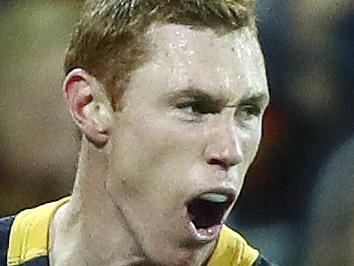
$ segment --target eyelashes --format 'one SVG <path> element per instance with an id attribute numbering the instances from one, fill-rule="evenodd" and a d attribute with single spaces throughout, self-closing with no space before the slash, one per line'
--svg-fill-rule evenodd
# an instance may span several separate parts
<path id="1" fill-rule="evenodd" d="M 207 104 L 203 102 L 197 101 L 186 101 L 188 102 L 183 102 L 176 104 L 176 108 L 180 110 L 186 111 L 187 113 L 194 114 L 192 113 L 199 114 L 214 114 L 219 113 L 221 112 L 223 108 L 219 107 L 215 104 L 211 105 L 212 104 Z M 247 103 L 241 103 L 236 110 L 244 112 L 250 115 L 253 115 L 258 116 L 261 112 L 261 107 L 256 103 L 249 102 L 251 103 L 245 102 Z"/>
<path id="2" fill-rule="evenodd" d="M 250 116 L 259 116 L 261 113 L 261 108 L 255 103 L 248 103 L 246 104 L 242 104 L 239 109 L 241 111 Z"/>
<path id="3" fill-rule="evenodd" d="M 179 103 L 175 106 L 179 109 L 184 111 L 189 114 L 201 115 L 206 114 L 212 114 L 219 113 L 221 110 L 221 108 L 219 108 L 214 104 L 215 105 L 208 104 L 204 102 L 198 101 L 187 101 L 189 102 L 185 102 Z"/>
<path id="4" fill-rule="evenodd" d="M 194 122 L 198 122 L 203 121 L 204 118 L 209 115 L 213 115 L 221 113 L 226 106 L 220 106 L 220 104 L 214 103 L 208 103 L 201 101 L 186 101 L 182 102 L 176 104 L 176 108 L 182 113 L 182 119 L 188 121 Z M 254 121 L 261 116 L 262 110 L 258 103 L 252 100 L 248 100 L 236 106 L 235 115 L 235 121 L 243 124 L 250 123 L 250 121 Z"/>

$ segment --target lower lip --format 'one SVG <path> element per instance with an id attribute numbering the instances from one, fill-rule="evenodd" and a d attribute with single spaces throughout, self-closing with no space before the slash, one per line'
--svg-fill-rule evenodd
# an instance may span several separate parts
<path id="1" fill-rule="evenodd" d="M 221 230 L 222 226 L 222 224 L 217 224 L 205 229 L 197 229 L 193 223 L 194 222 L 189 221 L 188 227 L 194 238 L 198 241 L 205 242 L 209 242 L 216 239 L 218 236 Z"/>

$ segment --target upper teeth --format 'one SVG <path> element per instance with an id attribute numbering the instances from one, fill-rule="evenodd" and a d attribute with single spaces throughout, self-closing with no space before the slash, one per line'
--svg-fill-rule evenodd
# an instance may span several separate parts
<path id="1" fill-rule="evenodd" d="M 207 201 L 218 203 L 223 203 L 227 201 L 228 199 L 228 197 L 222 194 L 212 193 L 206 193 L 202 195 L 201 194 L 200 198 Z"/>

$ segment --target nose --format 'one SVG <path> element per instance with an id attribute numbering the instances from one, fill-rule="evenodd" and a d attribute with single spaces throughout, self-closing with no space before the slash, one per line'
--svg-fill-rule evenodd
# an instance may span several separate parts
<path id="1" fill-rule="evenodd" d="M 243 157 L 242 145 L 239 137 L 236 131 L 237 130 L 235 125 L 233 121 L 232 124 L 226 124 L 215 129 L 215 133 L 211 136 L 210 141 L 205 150 L 204 155 L 206 162 L 210 165 L 220 166 L 223 170 L 227 170 L 232 167 L 238 164 L 242 161 Z"/>

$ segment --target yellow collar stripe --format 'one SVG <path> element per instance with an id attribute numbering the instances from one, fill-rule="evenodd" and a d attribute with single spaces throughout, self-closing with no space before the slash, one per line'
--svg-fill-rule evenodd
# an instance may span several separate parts
<path id="1" fill-rule="evenodd" d="M 23 211 L 16 216 L 10 232 L 8 255 L 8 266 L 12 266 L 19 265 L 35 258 L 48 255 L 48 241 L 50 222 L 57 209 L 64 204 L 68 202 L 69 198 L 65 198 L 55 202 L 46 204 L 36 208 Z"/>
<path id="2" fill-rule="evenodd" d="M 223 226 L 216 248 L 207 266 L 251 266 L 257 259 L 259 255 L 259 252 L 248 245 L 246 241 L 237 233 L 229 228 L 225 226 Z"/>

